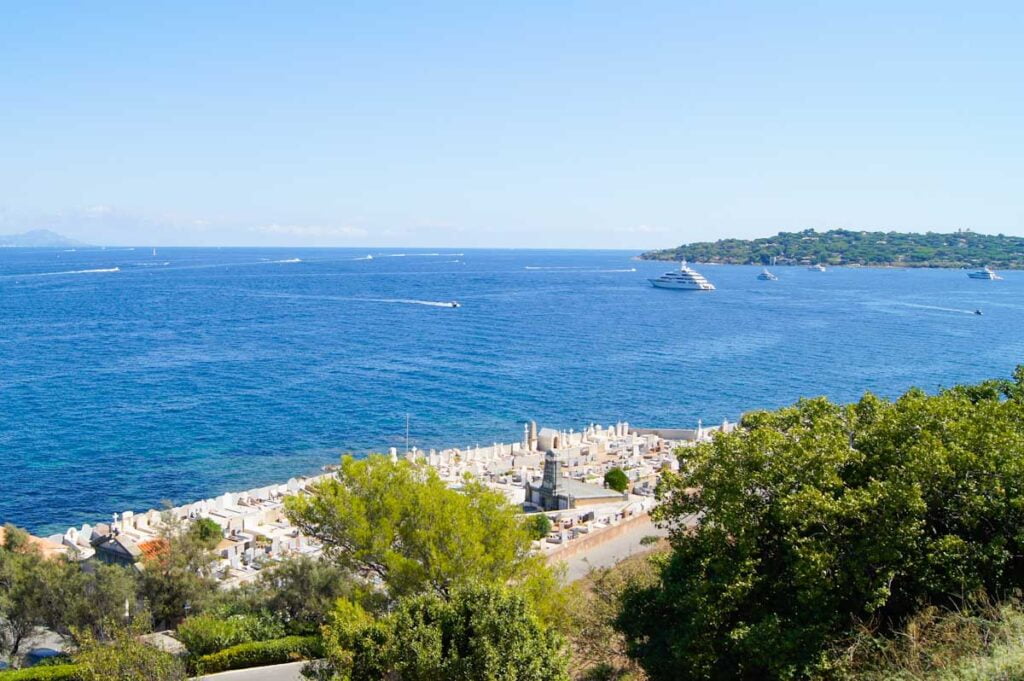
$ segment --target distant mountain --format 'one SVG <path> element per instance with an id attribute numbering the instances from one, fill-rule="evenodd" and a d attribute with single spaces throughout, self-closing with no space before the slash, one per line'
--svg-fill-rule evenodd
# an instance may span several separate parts
<path id="1" fill-rule="evenodd" d="M 976 267 L 989 266 L 999 269 L 1024 269 L 1024 238 L 1001 235 L 984 235 L 965 230 L 945 234 L 933 233 L 868 232 L 837 229 L 821 232 L 810 229 L 799 232 L 781 232 L 775 236 L 750 240 L 733 239 L 685 244 L 677 248 L 653 251 L 642 254 L 641 258 L 653 260 L 686 260 L 711 263 L 768 265 L 774 261 L 778 264 L 812 264 L 917 267 Z"/>
<path id="2" fill-rule="evenodd" d="M 87 246 L 88 244 L 66 237 L 50 230 L 40 229 L 12 235 L 0 235 L 0 247 L 50 248 L 69 248 Z"/>

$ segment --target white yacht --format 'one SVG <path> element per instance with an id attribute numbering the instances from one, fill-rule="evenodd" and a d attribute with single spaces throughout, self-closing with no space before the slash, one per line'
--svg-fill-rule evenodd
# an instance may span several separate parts
<path id="1" fill-rule="evenodd" d="M 994 280 L 999 280 L 1003 279 L 987 266 L 980 270 L 968 273 L 968 277 L 973 279 Z"/>
<path id="2" fill-rule="evenodd" d="M 808 267 L 808 270 L 813 271 L 821 272 L 825 272 L 826 270 L 825 266 L 819 263 L 817 263 Z"/>
<path id="3" fill-rule="evenodd" d="M 681 262 L 679 271 L 670 271 L 657 278 L 649 279 L 650 283 L 656 288 L 711 291 L 716 288 L 698 272 L 687 266 L 686 260 Z"/>
<path id="4" fill-rule="evenodd" d="M 764 281 L 774 281 L 778 280 L 778 277 L 772 273 L 766 268 L 764 268 L 757 278 Z"/>

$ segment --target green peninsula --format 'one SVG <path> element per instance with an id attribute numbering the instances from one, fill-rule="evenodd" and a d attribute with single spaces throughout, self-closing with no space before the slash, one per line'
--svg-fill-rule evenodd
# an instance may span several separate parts
<path id="1" fill-rule="evenodd" d="M 684 260 L 724 264 L 789 265 L 820 263 L 836 265 L 973 268 L 988 266 L 997 269 L 1024 269 L 1024 237 L 979 234 L 965 229 L 951 233 L 914 233 L 857 231 L 838 229 L 821 232 L 809 229 L 798 232 L 781 232 L 775 236 L 750 240 L 724 239 L 713 242 L 696 242 L 669 249 L 646 252 L 640 257 L 652 260 Z"/>

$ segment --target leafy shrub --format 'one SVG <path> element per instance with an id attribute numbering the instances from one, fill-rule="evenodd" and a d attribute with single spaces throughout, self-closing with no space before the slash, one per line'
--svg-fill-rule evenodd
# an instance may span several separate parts
<path id="1" fill-rule="evenodd" d="M 221 618 L 208 614 L 203 614 L 186 618 L 178 628 L 177 636 L 193 656 L 200 657 L 240 644 L 279 638 L 285 635 L 284 627 L 280 622 L 268 616 L 244 614 Z"/>
<path id="2" fill-rule="evenodd" d="M 201 518 L 192 523 L 188 531 L 190 535 L 202 545 L 212 550 L 216 547 L 223 537 L 223 529 L 217 522 L 207 518 Z"/>
<path id="3" fill-rule="evenodd" d="M 544 539 L 549 533 L 552 527 L 552 523 L 549 517 L 542 513 L 538 513 L 529 517 L 526 521 L 527 530 L 533 540 L 539 540 Z"/>
<path id="4" fill-rule="evenodd" d="M 604 478 L 604 482 L 607 487 L 621 493 L 626 491 L 629 486 L 629 478 L 621 468 L 615 467 L 605 473 Z"/>
<path id="5" fill-rule="evenodd" d="M 278 664 L 317 658 L 323 656 L 323 645 L 319 636 L 290 636 L 273 640 L 244 643 L 198 658 L 197 668 L 200 673 L 209 674 L 230 670 Z"/>
<path id="6" fill-rule="evenodd" d="M 454 591 L 448 600 L 434 594 L 400 599 L 396 610 L 376 621 L 357 607 L 340 602 L 335 618 L 325 629 L 329 661 L 338 677 L 356 681 L 376 681 L 393 678 L 414 679 L 443 679 L 447 681 L 475 681 L 479 679 L 509 679 L 567 681 L 567 653 L 562 636 L 539 620 L 522 594 L 501 586 L 476 586 Z"/>
<path id="7" fill-rule="evenodd" d="M 0 680 L 5 681 L 86 681 L 85 671 L 80 665 L 70 664 L 63 665 L 41 666 L 11 671 L 0 671 Z"/>

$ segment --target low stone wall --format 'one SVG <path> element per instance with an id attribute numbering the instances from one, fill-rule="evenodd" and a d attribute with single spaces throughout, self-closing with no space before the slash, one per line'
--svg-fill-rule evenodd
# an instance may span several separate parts
<path id="1" fill-rule="evenodd" d="M 651 521 L 648 512 L 622 521 L 615 525 L 599 531 L 593 531 L 587 535 L 561 545 L 546 556 L 549 563 L 556 563 L 570 558 L 582 552 L 593 548 L 622 535 L 646 526 Z"/>

